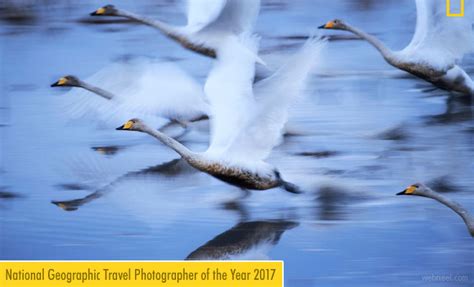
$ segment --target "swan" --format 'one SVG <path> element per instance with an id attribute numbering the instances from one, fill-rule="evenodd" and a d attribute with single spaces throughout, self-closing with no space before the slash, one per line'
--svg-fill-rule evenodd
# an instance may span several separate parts
<path id="1" fill-rule="evenodd" d="M 241 45 L 234 43 L 234 39 L 229 39 L 210 72 L 205 85 L 205 93 L 210 102 L 211 110 L 211 139 L 209 147 L 205 152 L 198 153 L 191 151 L 179 142 L 151 128 L 139 119 L 132 119 L 116 129 L 145 132 L 154 137 L 175 151 L 193 167 L 230 184 L 246 189 L 264 190 L 282 186 L 287 192 L 300 193 L 298 187 L 283 180 L 278 170 L 264 161 L 281 137 L 283 127 L 287 119 L 289 106 L 299 94 L 311 69 L 315 63 L 325 42 L 321 39 L 310 38 L 300 51 L 291 57 L 288 62 L 278 69 L 272 76 L 252 86 L 255 69 L 255 58 L 239 48 L 243 45 L 252 51 L 257 51 L 257 39 L 253 37 L 241 37 Z"/>
<path id="2" fill-rule="evenodd" d="M 437 0 L 416 0 L 417 20 L 414 36 L 408 46 L 399 51 L 393 51 L 388 48 L 377 38 L 339 19 L 330 21 L 318 28 L 323 29 L 345 30 L 354 33 L 374 46 L 382 55 L 387 62 L 393 66 L 412 74 L 431 83 L 441 89 L 458 92 L 465 95 L 474 96 L 474 83 L 467 73 L 456 63 L 467 53 L 473 50 L 474 44 L 474 38 L 472 28 L 472 21 L 470 17 L 474 16 L 473 1 L 466 1 L 466 13 L 464 17 L 447 17 L 445 7 Z"/>
<path id="3" fill-rule="evenodd" d="M 401 192 L 397 193 L 397 195 L 416 195 L 430 198 L 434 199 L 443 204 L 447 206 L 455 212 L 462 218 L 466 225 L 471 236 L 474 237 L 474 217 L 464 208 L 458 203 L 449 199 L 442 195 L 434 191 L 425 185 L 420 183 L 415 184 L 411 185 Z"/>
<path id="4" fill-rule="evenodd" d="M 103 115 L 111 110 L 115 113 L 117 111 L 127 114 L 127 118 L 134 113 L 163 117 L 171 122 L 163 127 L 176 123 L 186 128 L 187 123 L 207 119 L 210 109 L 203 92 L 202 86 L 175 65 L 168 63 L 151 63 L 147 61 L 138 60 L 127 64 L 117 63 L 103 69 L 94 75 L 86 82 L 72 75 L 64 76 L 50 86 L 53 87 L 79 87 L 95 94 L 106 100 L 97 100 L 92 103 L 91 108 L 99 109 L 99 113 Z M 88 81 L 100 83 L 104 88 L 99 88 Z"/>
<path id="5" fill-rule="evenodd" d="M 185 48 L 209 57 L 216 58 L 218 48 L 223 40 L 228 36 L 237 36 L 243 33 L 252 33 L 254 25 L 260 9 L 260 0 L 187 0 L 187 25 L 183 26 L 175 26 L 132 13 L 118 8 L 113 5 L 107 5 L 100 8 L 90 14 L 92 16 L 118 16 L 127 18 L 147 25 L 155 28 L 162 32 L 163 34 L 179 43 Z M 257 62 L 264 64 L 260 58 L 256 57 Z"/>

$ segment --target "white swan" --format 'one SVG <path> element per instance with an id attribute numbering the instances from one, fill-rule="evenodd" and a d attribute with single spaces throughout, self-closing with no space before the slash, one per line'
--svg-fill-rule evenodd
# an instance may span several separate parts
<path id="1" fill-rule="evenodd" d="M 455 212 L 462 218 L 465 223 L 468 230 L 472 237 L 474 237 L 474 217 L 464 208 L 458 203 L 449 199 L 438 193 L 434 191 L 428 187 L 420 183 L 415 184 L 411 185 L 401 192 L 397 193 L 397 195 L 416 195 L 430 198 L 434 199 L 450 208 Z"/>
<path id="2" fill-rule="evenodd" d="M 409 45 L 400 51 L 393 51 L 388 48 L 378 39 L 338 19 L 326 23 L 318 28 L 345 30 L 353 33 L 368 41 L 379 51 L 387 62 L 393 66 L 410 73 L 429 82 L 442 89 L 458 92 L 467 95 L 474 96 L 474 83 L 464 70 L 456 64 L 462 58 L 464 54 L 473 50 L 474 46 L 474 39 L 472 27 L 474 12 L 474 1 L 465 1 L 465 17 L 446 17 L 445 2 L 437 0 L 416 0 L 417 18 L 415 33 Z"/>
<path id="3" fill-rule="evenodd" d="M 257 52 L 257 41 L 253 38 L 244 37 L 243 43 L 235 43 L 236 39 L 230 37 L 221 50 L 215 64 L 208 77 L 205 87 L 205 91 L 211 105 L 211 142 L 207 151 L 200 153 L 192 152 L 183 145 L 160 132 L 149 127 L 138 119 L 133 119 L 116 129 L 138 131 L 150 134 L 174 150 L 192 166 L 228 183 L 248 189 L 264 190 L 280 186 L 284 187 L 287 191 L 295 193 L 299 192 L 298 188 L 282 179 L 277 169 L 264 161 L 281 137 L 283 127 L 287 119 L 287 111 L 289 106 L 299 94 L 311 69 L 314 65 L 325 41 L 318 39 L 310 39 L 304 47 L 270 77 L 252 86 L 255 70 L 255 58 L 240 48 L 243 44 L 249 51 Z"/>
<path id="4" fill-rule="evenodd" d="M 163 22 L 138 15 L 131 12 L 119 9 L 112 5 L 107 5 L 98 9 L 90 14 L 93 16 L 118 16 L 127 18 L 148 25 L 157 29 L 170 38 L 176 41 L 186 48 L 203 55 L 215 58 L 217 53 L 216 51 L 224 39 L 228 36 L 237 36 L 243 33 L 252 33 L 254 25 L 260 9 L 260 0 L 187 0 L 187 25 L 179 27 L 167 24 Z M 257 62 L 264 63 L 258 57 Z"/>
<path id="5" fill-rule="evenodd" d="M 118 113 L 129 118 L 131 114 L 139 114 L 143 116 L 156 116 L 166 118 L 181 125 L 208 117 L 209 111 L 209 106 L 205 99 L 202 86 L 176 65 L 169 63 L 158 63 L 140 59 L 127 63 L 116 63 L 105 68 L 88 78 L 87 82 L 72 76 L 65 76 L 50 86 L 57 87 L 80 87 L 98 95 L 102 98 L 91 99 L 87 98 L 85 111 L 89 108 L 97 110 L 99 114 L 104 115 L 111 113 L 113 117 Z M 83 104 L 79 98 L 76 105 Z M 90 83 L 96 83 L 100 88 Z M 120 121 L 125 120 L 121 117 Z"/>

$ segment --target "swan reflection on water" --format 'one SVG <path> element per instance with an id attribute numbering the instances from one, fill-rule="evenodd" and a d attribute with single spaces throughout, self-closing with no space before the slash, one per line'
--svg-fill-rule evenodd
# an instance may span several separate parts
<path id="1" fill-rule="evenodd" d="M 210 240 L 189 254 L 185 260 L 211 260 L 262 259 L 268 259 L 268 251 L 279 242 L 281 237 L 285 231 L 297 227 L 298 223 L 293 221 L 279 220 L 267 220 L 263 221 L 255 221 L 241 222 Z"/>
<path id="2" fill-rule="evenodd" d="M 74 211 L 84 205 L 96 200 L 113 191 L 112 187 L 117 184 L 128 179 L 132 179 L 140 176 L 144 176 L 148 175 L 162 177 L 170 177 L 187 174 L 196 172 L 182 159 L 174 159 L 174 160 L 140 170 L 129 172 L 117 178 L 103 187 L 96 190 L 90 194 L 84 197 L 72 200 L 60 201 L 54 200 L 50 202 L 54 204 L 66 211 Z"/>

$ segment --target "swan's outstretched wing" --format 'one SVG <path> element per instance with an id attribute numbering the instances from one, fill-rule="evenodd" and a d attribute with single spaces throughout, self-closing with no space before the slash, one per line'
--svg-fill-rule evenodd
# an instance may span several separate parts
<path id="1" fill-rule="evenodd" d="M 326 41 L 320 38 L 310 38 L 302 49 L 288 59 L 287 63 L 277 70 L 272 76 L 257 83 L 254 88 L 254 92 L 256 97 L 256 110 L 253 116 L 229 148 L 229 152 L 240 158 L 247 158 L 255 160 L 263 160 L 268 156 L 274 146 L 278 144 L 281 138 L 283 128 L 288 118 L 288 109 L 298 98 L 301 94 L 307 79 L 318 60 L 322 49 L 325 45 Z"/>
<path id="2" fill-rule="evenodd" d="M 223 44 L 213 67 L 208 76 L 205 86 L 205 93 L 210 103 L 211 111 L 211 142 L 207 153 L 213 155 L 224 156 L 227 150 L 241 129 L 245 127 L 249 117 L 253 114 L 255 106 L 255 102 L 252 91 L 252 86 L 255 70 L 255 57 L 250 51 L 254 53 L 257 51 L 258 39 L 252 36 L 244 36 L 239 39 L 233 37 L 226 38 Z"/>
<path id="3" fill-rule="evenodd" d="M 226 5 L 227 0 L 187 0 L 187 15 L 188 21 L 187 25 L 189 29 L 195 32 L 201 29 L 217 19 Z"/>
<path id="4" fill-rule="evenodd" d="M 191 77 L 175 64 L 167 63 L 145 63 L 138 78 L 131 75 L 134 79 L 132 83 L 116 94 L 119 102 L 119 108 L 132 111 L 140 115 L 157 115 L 171 119 L 190 120 L 209 114 L 209 107 L 207 103 L 204 99 L 203 87 Z"/>
<path id="5" fill-rule="evenodd" d="M 230 30 L 238 35 L 243 32 L 251 33 L 259 12 L 260 4 L 260 0 L 188 0 L 188 23 L 187 28 L 191 32 L 197 32 L 202 30 L 215 31 Z"/>
<path id="6" fill-rule="evenodd" d="M 417 21 L 414 35 L 409 45 L 400 53 L 409 61 L 427 63 L 435 68 L 445 70 L 461 59 L 465 53 L 473 50 L 474 46 L 474 33 L 472 27 L 474 19 L 474 1 L 465 1 L 465 13 L 464 17 L 447 17 L 446 12 L 446 2 L 437 0 L 416 0 L 417 14 Z"/>
<path id="7" fill-rule="evenodd" d="M 112 100 L 107 100 L 82 89 L 72 89 L 68 101 L 73 103 L 69 112 L 76 117 L 91 112 L 99 116 L 102 121 L 122 121 L 127 118 L 140 116 L 149 119 L 155 117 L 176 118 L 185 120 L 189 118 L 195 118 L 203 113 L 208 113 L 208 106 L 204 99 L 202 88 L 197 82 L 174 64 L 156 62 L 146 59 L 141 59 L 130 62 L 113 64 L 104 68 L 92 76 L 83 81 L 101 88 L 113 94 Z"/>

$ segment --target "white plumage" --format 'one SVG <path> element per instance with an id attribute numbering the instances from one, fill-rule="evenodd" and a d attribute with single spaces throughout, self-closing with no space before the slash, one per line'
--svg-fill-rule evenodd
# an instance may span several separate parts
<path id="1" fill-rule="evenodd" d="M 253 86 L 254 66 L 255 60 L 247 53 L 241 51 L 239 46 L 230 41 L 226 44 L 225 52 L 220 55 L 208 77 L 205 87 L 205 91 L 211 105 L 211 144 L 207 152 L 208 154 L 237 161 L 244 161 L 257 162 L 266 158 L 274 146 L 278 144 L 282 134 L 282 130 L 288 118 L 288 109 L 298 98 L 309 74 L 316 62 L 325 41 L 318 39 L 310 39 L 300 51 L 288 59 L 286 63 L 271 76 Z M 246 41 L 250 51 L 257 51 L 257 38 L 249 37 Z"/>
<path id="2" fill-rule="evenodd" d="M 415 32 L 411 41 L 407 47 L 400 51 L 398 55 L 409 61 L 420 63 L 428 64 L 439 70 L 447 70 L 453 67 L 453 65 L 460 61 L 465 54 L 472 51 L 474 47 L 474 34 L 472 29 L 474 13 L 473 6 L 474 1 L 465 0 L 465 15 L 462 17 L 447 17 L 445 3 L 438 0 L 416 0 L 416 6 L 417 16 Z"/>
<path id="3" fill-rule="evenodd" d="M 81 89 L 73 89 L 65 95 L 70 106 L 69 113 L 76 117 L 92 112 L 100 116 L 103 121 L 110 121 L 123 120 L 138 115 L 147 119 L 157 117 L 189 121 L 209 113 L 209 107 L 204 97 L 202 86 L 175 64 L 159 62 L 146 59 L 139 59 L 123 63 L 114 63 L 104 68 L 85 80 L 86 83 L 96 86 L 111 93 L 114 97 L 109 100 L 92 94 L 88 91 Z"/>

